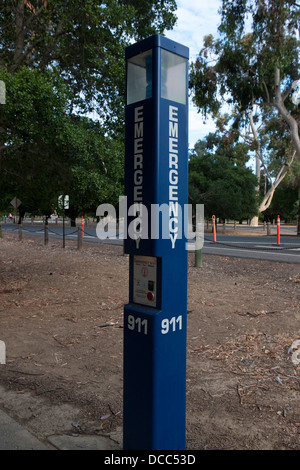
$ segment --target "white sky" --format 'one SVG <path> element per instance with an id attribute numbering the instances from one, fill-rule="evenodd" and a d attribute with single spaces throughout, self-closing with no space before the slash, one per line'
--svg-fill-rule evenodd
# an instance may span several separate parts
<path id="1" fill-rule="evenodd" d="M 178 18 L 177 23 L 173 30 L 165 32 L 167 37 L 184 45 L 190 49 L 190 61 L 194 61 L 203 44 L 203 36 L 210 34 L 217 35 L 217 29 L 220 22 L 220 15 L 217 13 L 221 5 L 221 0 L 177 0 L 178 9 L 176 14 Z M 213 132 L 215 129 L 213 122 L 208 118 L 205 124 L 201 115 L 198 113 L 195 107 L 190 100 L 189 109 L 189 148 L 193 148 L 196 142 L 200 139 L 206 136 L 209 132 Z"/>

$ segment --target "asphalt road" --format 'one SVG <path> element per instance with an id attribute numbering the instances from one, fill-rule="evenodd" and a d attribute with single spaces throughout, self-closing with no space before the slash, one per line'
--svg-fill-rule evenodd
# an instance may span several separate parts
<path id="1" fill-rule="evenodd" d="M 205 239 L 203 253 L 225 256 L 232 256 L 242 258 L 258 259 L 290 263 L 296 263 L 300 264 L 300 238 L 295 236 L 280 236 L 280 245 L 277 245 L 277 236 L 241 236 L 243 237 L 234 236 L 218 235 L 216 244 L 214 243 L 212 237 L 205 235 Z"/>
<path id="2" fill-rule="evenodd" d="M 280 245 L 277 245 L 277 240 L 276 235 L 268 236 L 249 236 L 245 235 L 241 236 L 225 235 L 218 234 L 216 243 L 213 242 L 213 238 L 211 234 L 205 234 L 204 241 L 203 254 L 211 254 L 225 256 L 231 256 L 241 258 L 259 259 L 266 260 L 300 264 L 300 237 L 289 235 L 280 237 Z M 84 241 L 122 245 L 123 241 L 119 239 L 113 240 L 109 239 L 105 240 L 99 240 L 96 234 L 96 227 L 92 225 L 85 229 Z M 23 225 L 23 236 L 27 235 L 44 236 L 44 226 Z M 63 226 L 49 225 L 49 238 L 54 238 L 63 240 Z M 78 235 L 78 228 L 65 227 L 65 232 L 66 240 L 76 240 Z M 2 224 L 2 228 L 3 232 L 7 232 L 18 233 L 18 226 L 13 224 Z"/>

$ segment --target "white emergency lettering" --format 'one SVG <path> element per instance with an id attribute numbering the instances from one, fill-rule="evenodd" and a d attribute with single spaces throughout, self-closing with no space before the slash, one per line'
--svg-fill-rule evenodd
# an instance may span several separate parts
<path id="1" fill-rule="evenodd" d="M 134 184 L 133 189 L 134 203 L 138 203 L 142 202 L 143 176 L 143 145 L 144 129 L 143 106 L 135 107 L 134 114 L 134 175 L 133 173 Z"/>
<path id="2" fill-rule="evenodd" d="M 172 244 L 172 248 L 176 248 L 175 247 L 176 240 L 178 236 L 178 226 L 179 222 L 178 215 L 178 183 L 179 179 L 178 166 L 178 137 L 179 139 L 178 130 L 178 108 L 170 105 L 169 108 L 169 219 L 169 229 L 170 237 Z"/>

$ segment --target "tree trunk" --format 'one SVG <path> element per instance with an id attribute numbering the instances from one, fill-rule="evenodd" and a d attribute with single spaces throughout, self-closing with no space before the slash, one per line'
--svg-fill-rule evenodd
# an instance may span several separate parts
<path id="1" fill-rule="evenodd" d="M 71 225 L 71 227 L 76 227 L 76 217 L 77 217 L 79 212 L 77 207 L 71 206 L 70 207 L 68 211 L 68 215 L 70 219 Z"/>
<path id="2" fill-rule="evenodd" d="M 14 64 L 12 68 L 13 69 L 20 65 L 22 61 L 23 52 L 24 48 L 24 44 L 26 31 L 24 25 L 24 9 L 25 5 L 24 0 L 19 0 L 17 4 L 16 11 L 15 10 L 16 18 L 16 33 L 15 42 L 14 61 L 13 59 Z"/>
<path id="3" fill-rule="evenodd" d="M 260 186 L 261 170 L 260 172 L 261 158 L 261 151 L 260 142 L 255 125 L 254 126 L 253 115 L 253 105 L 252 103 L 252 108 L 249 114 L 250 125 L 253 133 L 254 140 L 257 146 L 255 153 L 256 153 L 256 178 L 257 176 L 258 184 L 256 188 L 255 189 L 258 196 L 259 194 Z M 258 226 L 259 217 L 259 213 L 251 219 L 250 224 L 252 226 Z"/>
<path id="4" fill-rule="evenodd" d="M 298 215 L 297 233 L 298 236 L 300 236 L 300 188 L 298 194 L 299 195 L 298 200 L 299 200 Z"/>
<path id="5" fill-rule="evenodd" d="M 258 216 L 254 216 L 251 220 L 250 222 L 250 226 L 258 226 L 259 222 L 259 218 Z"/>

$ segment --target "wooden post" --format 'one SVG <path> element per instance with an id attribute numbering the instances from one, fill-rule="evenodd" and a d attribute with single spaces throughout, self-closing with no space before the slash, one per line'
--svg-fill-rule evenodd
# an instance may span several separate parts
<path id="1" fill-rule="evenodd" d="M 194 266 L 197 267 L 202 267 L 202 247 L 201 249 L 195 250 L 195 262 Z"/>
<path id="2" fill-rule="evenodd" d="M 49 238 L 48 225 L 45 224 L 44 227 L 44 244 L 45 246 L 48 245 Z"/>
<path id="3" fill-rule="evenodd" d="M 19 224 L 19 241 L 22 241 L 22 224 Z"/>
<path id="4" fill-rule="evenodd" d="M 5 342 L 1 341 L 0 342 L 0 364 L 5 365 L 6 363 L 6 347 Z"/>
<path id="5" fill-rule="evenodd" d="M 194 266 L 197 267 L 202 267 L 202 252 L 204 240 L 204 221 L 203 219 L 203 224 L 199 223 L 196 226 L 196 230 L 195 237 L 196 235 L 195 242 L 195 262 Z"/>
<path id="6" fill-rule="evenodd" d="M 82 217 L 82 224 L 81 222 L 82 230 L 82 238 L 84 238 L 84 226 L 85 222 L 83 216 Z"/>

